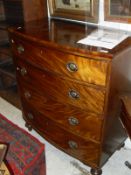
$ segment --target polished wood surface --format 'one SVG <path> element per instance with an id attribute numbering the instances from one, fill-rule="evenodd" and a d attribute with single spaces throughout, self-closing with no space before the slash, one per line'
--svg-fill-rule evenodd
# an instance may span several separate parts
<path id="1" fill-rule="evenodd" d="M 63 150 L 67 153 L 75 157 L 94 168 L 91 172 L 101 172 L 101 168 L 115 151 L 121 146 L 127 137 L 120 121 L 120 97 L 123 92 L 130 90 L 130 70 L 131 39 L 129 38 L 122 42 L 114 48 L 109 50 L 102 48 L 83 45 L 77 43 L 78 40 L 83 38 L 88 35 L 97 28 L 93 26 L 73 23 L 57 20 L 53 20 L 43 19 L 43 21 L 37 21 L 26 24 L 21 28 L 10 29 L 10 39 L 16 67 L 16 71 L 23 108 L 24 118 L 29 126 L 34 128 L 43 136 L 57 147 Z M 67 142 L 71 146 L 75 147 L 75 151 L 69 151 Z M 77 147 L 80 143 L 80 149 Z"/>
<path id="2" fill-rule="evenodd" d="M 10 28 L 10 33 L 14 33 L 15 30 L 15 36 L 17 36 L 17 38 L 23 38 L 24 36 L 25 41 L 27 40 L 31 42 L 33 45 L 34 41 L 39 46 L 46 47 L 63 51 L 66 49 L 66 52 L 71 53 L 82 56 L 94 58 L 102 60 L 103 59 L 108 61 L 114 58 L 114 54 L 115 55 L 128 48 L 130 48 L 131 40 L 130 38 L 128 38 L 124 41 L 119 44 L 114 48 L 112 49 L 108 49 L 97 47 L 86 45 L 81 44 L 77 43 L 79 40 L 83 38 L 88 36 L 89 34 L 97 29 L 97 27 L 86 24 L 83 24 L 79 23 L 79 24 L 67 21 L 57 20 L 48 20 L 49 19 L 45 18 L 42 20 L 32 21 L 28 23 L 25 23 L 23 27 L 22 25 L 21 28 Z"/>
<path id="3" fill-rule="evenodd" d="M 26 84 L 20 83 L 20 88 L 21 86 L 20 92 L 21 90 L 21 96 L 24 104 L 25 103 L 29 104 L 33 107 L 32 108 L 37 110 L 45 116 L 51 118 L 53 121 L 58 122 L 61 127 L 66 129 L 67 131 L 70 130 L 80 136 L 87 139 L 90 139 L 96 142 L 100 142 L 101 140 L 101 133 L 102 129 L 103 117 L 102 115 L 99 115 L 82 110 L 79 109 L 66 104 L 60 103 L 56 101 L 49 99 L 45 96 L 35 90 L 30 86 L 29 86 Z M 73 125 L 70 121 L 71 118 L 74 118 L 78 121 L 75 123 Z"/>
<path id="4" fill-rule="evenodd" d="M 55 145 L 71 155 L 72 155 L 79 159 L 84 161 L 85 163 L 88 162 L 91 166 L 96 167 L 97 167 L 99 158 L 100 144 L 95 143 L 81 138 L 73 134 L 67 132 L 58 125 L 53 122 L 48 118 L 47 118 L 43 115 L 42 115 L 35 111 L 33 111 L 33 109 L 28 106 L 23 104 L 24 110 L 24 115 L 25 115 L 27 120 L 29 121 L 30 120 L 31 125 L 38 129 L 45 137 L 48 140 Z M 32 119 L 28 119 L 29 114 L 33 116 L 33 121 Z M 73 144 L 71 145 L 70 143 L 71 141 L 75 143 L 73 146 Z"/>
<path id="5" fill-rule="evenodd" d="M 105 91 L 94 87 L 81 85 L 80 83 L 73 82 L 69 80 L 67 82 L 67 80 L 63 78 L 58 76 L 54 76 L 54 74 L 49 73 L 45 71 L 41 71 L 31 66 L 31 65 L 21 62 L 17 64 L 17 67 L 18 75 L 20 75 L 20 81 L 27 81 L 30 85 L 30 86 L 34 87 L 39 91 L 41 92 L 41 95 L 44 94 L 50 98 L 66 104 L 67 103 L 69 104 L 86 110 L 95 112 L 101 114 L 99 113 L 103 113 L 104 104 L 105 96 Z M 70 93 L 71 91 L 75 91 L 79 96 L 80 97 L 76 98 L 71 97 Z M 27 72 L 27 75 L 21 76 L 21 71 L 24 67 L 25 68 Z M 64 89 L 61 91 L 62 87 Z"/>
<path id="6" fill-rule="evenodd" d="M 104 86 L 106 86 L 106 78 L 108 67 L 108 62 L 90 58 L 86 57 L 82 57 L 71 54 L 64 53 L 60 51 L 54 50 L 52 53 L 49 48 L 43 47 L 39 47 L 36 45 L 31 45 L 28 43 L 21 40 L 15 39 L 14 38 L 12 47 L 13 51 L 16 55 L 16 56 L 26 59 L 24 60 L 29 60 L 32 64 L 36 64 L 39 68 L 43 67 L 43 68 L 48 70 L 52 72 L 52 71 L 60 75 L 66 76 L 77 80 L 85 81 L 89 83 Z M 77 70 L 73 71 L 69 70 L 68 65 L 69 63 L 73 63 L 77 66 Z M 18 50 L 19 46 L 24 48 L 24 53 L 23 51 L 20 55 Z M 31 52 L 28 51 L 31 50 Z"/>

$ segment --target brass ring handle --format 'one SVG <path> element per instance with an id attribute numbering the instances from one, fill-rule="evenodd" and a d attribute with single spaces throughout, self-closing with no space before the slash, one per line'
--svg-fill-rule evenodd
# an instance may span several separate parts
<path id="1" fill-rule="evenodd" d="M 34 118 L 34 116 L 30 113 L 27 114 L 27 115 L 29 119 L 33 120 Z"/>
<path id="2" fill-rule="evenodd" d="M 73 99 L 79 99 L 80 97 L 79 93 L 78 92 L 74 90 L 70 90 L 69 93 L 69 97 Z"/>
<path id="3" fill-rule="evenodd" d="M 73 141 L 69 141 L 68 144 L 71 149 L 77 149 L 78 148 L 78 144 L 77 143 Z"/>
<path id="4" fill-rule="evenodd" d="M 68 121 L 70 125 L 75 126 L 79 124 L 79 120 L 77 118 L 73 117 L 69 117 Z"/>
<path id="5" fill-rule="evenodd" d="M 22 76 L 26 75 L 27 73 L 26 67 L 25 69 L 24 67 L 20 69 L 20 72 Z"/>
<path id="6" fill-rule="evenodd" d="M 30 99 L 31 97 L 31 96 L 30 92 L 26 91 L 24 94 L 24 95 L 26 99 Z"/>
<path id="7" fill-rule="evenodd" d="M 18 53 L 21 54 L 25 51 L 24 47 L 21 45 L 20 44 L 17 48 Z"/>
<path id="8" fill-rule="evenodd" d="M 67 63 L 67 64 L 66 68 L 67 66 L 67 70 L 71 71 L 69 72 L 74 72 L 78 71 L 78 67 L 75 63 L 71 62 Z"/>

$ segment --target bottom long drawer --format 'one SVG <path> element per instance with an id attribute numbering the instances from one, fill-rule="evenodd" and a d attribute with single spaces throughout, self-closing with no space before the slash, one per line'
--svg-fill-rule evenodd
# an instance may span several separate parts
<path id="1" fill-rule="evenodd" d="M 55 123 L 50 119 L 42 115 L 38 112 L 32 109 L 28 106 L 25 104 L 23 104 L 23 111 L 25 120 L 34 128 L 45 138 L 50 142 L 57 147 L 61 149 L 65 152 L 69 154 L 87 164 L 91 166 L 96 168 L 99 167 L 100 151 L 100 144 L 86 140 L 82 139 L 82 138 L 75 135 L 61 128 Z"/>

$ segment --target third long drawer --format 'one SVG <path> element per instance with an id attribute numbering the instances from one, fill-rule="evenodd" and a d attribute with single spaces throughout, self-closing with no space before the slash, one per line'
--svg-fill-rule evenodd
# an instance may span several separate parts
<path id="1" fill-rule="evenodd" d="M 103 123 L 103 115 L 100 115 L 82 110 L 76 107 L 74 107 L 70 105 L 61 103 L 48 98 L 40 93 L 39 91 L 36 91 L 24 84 L 24 85 L 20 87 L 22 101 L 24 105 L 26 103 L 32 106 L 32 108 L 34 108 L 39 111 L 46 116 L 50 118 L 56 122 L 62 127 L 67 128 L 65 129 L 70 130 L 75 133 L 85 138 L 87 138 L 99 142 L 101 138 L 101 135 Z"/>

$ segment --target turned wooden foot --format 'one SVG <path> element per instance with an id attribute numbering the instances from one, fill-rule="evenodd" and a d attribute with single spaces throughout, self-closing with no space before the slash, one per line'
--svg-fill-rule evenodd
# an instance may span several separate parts
<path id="1" fill-rule="evenodd" d="M 101 175 L 102 174 L 102 170 L 101 169 L 97 169 L 91 168 L 90 174 L 91 173 L 93 175 Z"/>
<path id="2" fill-rule="evenodd" d="M 25 124 L 25 128 L 26 126 L 30 132 L 32 130 L 32 126 L 26 122 Z"/>

